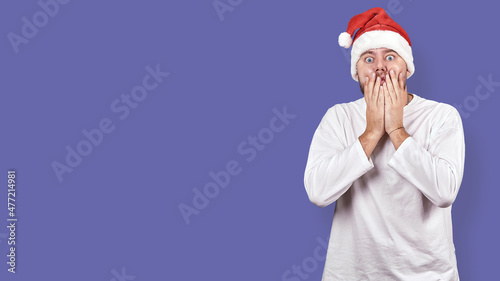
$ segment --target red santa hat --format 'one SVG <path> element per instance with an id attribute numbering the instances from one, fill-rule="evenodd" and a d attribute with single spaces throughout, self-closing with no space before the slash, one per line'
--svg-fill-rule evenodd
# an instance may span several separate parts
<path id="1" fill-rule="evenodd" d="M 377 7 L 352 17 L 348 24 L 347 31 L 340 34 L 338 39 L 340 47 L 349 48 L 352 44 L 351 57 L 351 75 L 354 80 L 358 81 L 355 76 L 357 72 L 356 65 L 361 55 L 366 51 L 370 49 L 382 48 L 384 47 L 395 51 L 405 60 L 409 73 L 408 78 L 414 73 L 415 67 L 413 63 L 413 59 L 411 46 L 411 42 L 408 35 L 401 26 L 396 23 L 392 18 L 390 18 L 383 8 Z"/>

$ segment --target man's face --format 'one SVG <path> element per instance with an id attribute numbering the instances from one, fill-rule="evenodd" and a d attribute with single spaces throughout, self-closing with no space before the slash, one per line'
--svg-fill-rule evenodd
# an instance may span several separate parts
<path id="1" fill-rule="evenodd" d="M 406 79 L 410 73 L 407 69 L 406 63 L 403 58 L 398 55 L 398 53 L 390 49 L 384 48 L 378 48 L 376 49 L 370 49 L 362 54 L 356 65 L 357 71 L 356 78 L 358 79 L 362 93 L 364 94 L 364 84 L 366 77 L 370 77 L 374 73 L 381 78 L 381 85 L 385 84 L 385 77 L 389 72 L 390 70 L 394 70 L 396 74 L 403 73 L 404 85 L 406 88 Z"/>

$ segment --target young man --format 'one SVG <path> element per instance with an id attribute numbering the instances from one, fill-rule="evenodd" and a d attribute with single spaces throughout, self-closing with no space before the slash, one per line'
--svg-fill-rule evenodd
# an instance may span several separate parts
<path id="1" fill-rule="evenodd" d="M 451 206 L 457 195 L 463 177 L 465 146 L 461 119 L 457 110 L 449 105 L 428 100 L 418 95 L 407 93 L 406 81 L 415 71 L 410 40 L 406 32 L 386 14 L 382 8 L 374 8 L 351 18 L 347 30 L 339 36 L 339 44 L 347 49 L 352 43 L 351 60 L 351 76 L 359 84 L 364 97 L 349 103 L 335 105 L 327 111 L 313 137 L 305 172 L 305 187 L 311 202 L 322 207 L 336 202 L 327 256 L 323 276 L 324 281 L 394 280 L 451 281 L 459 280 L 452 231 Z"/>

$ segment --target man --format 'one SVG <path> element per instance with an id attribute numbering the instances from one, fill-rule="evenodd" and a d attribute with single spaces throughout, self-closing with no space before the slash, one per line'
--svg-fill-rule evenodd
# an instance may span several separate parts
<path id="1" fill-rule="evenodd" d="M 311 202 L 321 207 L 336 203 L 327 256 L 323 276 L 323 281 L 338 280 L 344 281 L 355 280 L 391 280 L 454 281 L 459 279 L 452 232 L 451 206 L 457 195 L 463 177 L 465 147 L 462 123 L 458 111 L 450 105 L 428 100 L 418 95 L 407 93 L 406 81 L 415 71 L 410 40 L 406 32 L 386 14 L 382 8 L 374 8 L 351 18 L 347 30 L 339 36 L 339 45 L 348 48 L 352 43 L 351 60 L 351 76 L 359 84 L 364 97 L 349 103 L 337 104 L 327 111 L 313 137 L 305 172 L 305 187 Z"/>

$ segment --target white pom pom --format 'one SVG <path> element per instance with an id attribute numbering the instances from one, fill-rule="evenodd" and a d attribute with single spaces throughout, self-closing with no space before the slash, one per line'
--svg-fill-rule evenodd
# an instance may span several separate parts
<path id="1" fill-rule="evenodd" d="M 345 47 L 343 48 L 348 48 L 350 47 L 352 43 L 352 39 L 350 34 L 346 32 L 342 32 L 339 36 L 338 41 L 340 46 Z"/>

